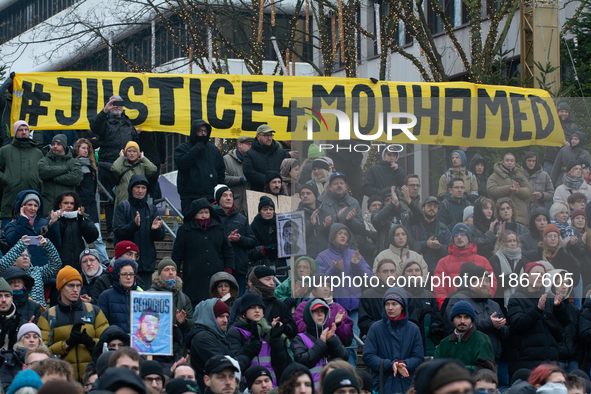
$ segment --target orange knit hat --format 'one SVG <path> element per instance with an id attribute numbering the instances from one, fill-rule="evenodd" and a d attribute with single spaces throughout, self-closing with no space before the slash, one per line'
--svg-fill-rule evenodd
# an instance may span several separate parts
<path id="1" fill-rule="evenodd" d="M 79 272 L 74 268 L 70 266 L 66 266 L 60 270 L 57 275 L 56 283 L 56 287 L 59 292 L 63 286 L 67 283 L 74 280 L 79 280 L 82 285 L 82 278 Z"/>

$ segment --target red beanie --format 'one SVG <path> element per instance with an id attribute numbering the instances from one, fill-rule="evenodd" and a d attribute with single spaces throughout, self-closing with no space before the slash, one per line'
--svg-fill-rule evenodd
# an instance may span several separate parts
<path id="1" fill-rule="evenodd" d="M 125 252 L 130 251 L 134 251 L 138 253 L 139 255 L 139 250 L 138 246 L 134 243 L 130 241 L 122 241 L 117 243 L 114 249 L 116 259 L 120 258 Z"/>
<path id="2" fill-rule="evenodd" d="M 552 232 L 556 232 L 560 237 L 560 232 L 558 228 L 555 223 L 549 223 L 545 228 L 543 232 L 543 237 L 545 237 L 548 233 Z"/>
<path id="3" fill-rule="evenodd" d="M 223 314 L 225 313 L 230 314 L 230 309 L 225 303 L 220 300 L 218 300 L 215 304 L 213 309 L 215 317 L 217 318 Z"/>
<path id="4" fill-rule="evenodd" d="M 546 271 L 546 269 L 544 265 L 540 263 L 536 262 L 531 262 L 527 264 L 526 263 L 525 269 L 525 273 L 529 273 L 531 269 L 537 266 L 539 266 L 543 268 L 545 273 Z"/>
<path id="5" fill-rule="evenodd" d="M 581 209 L 573 211 L 570 217 L 572 222 L 572 219 L 573 221 L 575 217 L 581 215 L 585 217 L 586 219 L 586 214 L 584 210 Z"/>

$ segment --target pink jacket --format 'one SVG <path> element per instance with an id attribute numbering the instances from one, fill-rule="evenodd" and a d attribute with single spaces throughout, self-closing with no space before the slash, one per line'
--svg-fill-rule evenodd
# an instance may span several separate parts
<path id="1" fill-rule="evenodd" d="M 348 315 L 346 309 L 336 302 L 333 302 L 330 306 L 330 316 L 327 322 L 327 327 L 331 327 L 339 311 L 345 311 L 345 314 L 341 323 L 337 328 L 335 333 L 339 338 L 343 344 L 347 344 L 353 336 L 353 321 Z M 298 327 L 298 331 L 303 334 L 306 330 L 306 325 L 303 319 L 303 314 L 304 308 L 309 298 L 302 301 L 296 309 L 293 315 L 293 317 Z"/>

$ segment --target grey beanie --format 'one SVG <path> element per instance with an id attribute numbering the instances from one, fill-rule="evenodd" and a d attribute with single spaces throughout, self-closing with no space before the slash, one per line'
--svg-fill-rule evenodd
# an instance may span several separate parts
<path id="1" fill-rule="evenodd" d="M 39 206 L 41 203 L 38 195 L 34 193 L 29 193 L 27 194 L 26 194 L 22 201 L 21 206 L 21 207 L 25 205 L 28 201 L 32 200 L 36 201 Z"/>
<path id="2" fill-rule="evenodd" d="M 58 134 L 53 137 L 52 142 L 57 142 L 61 144 L 64 148 L 65 151 L 68 148 L 67 139 L 67 137 L 63 134 Z"/>
<path id="3" fill-rule="evenodd" d="M 80 264 L 83 257 L 88 255 L 92 255 L 100 262 L 99 254 L 97 250 L 95 249 L 90 249 L 86 248 L 88 249 L 83 250 L 79 257 Z"/>

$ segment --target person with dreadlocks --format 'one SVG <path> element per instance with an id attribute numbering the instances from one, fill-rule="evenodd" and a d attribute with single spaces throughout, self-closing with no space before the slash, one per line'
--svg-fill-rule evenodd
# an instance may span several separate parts
<path id="1" fill-rule="evenodd" d="M 252 360 L 251 365 L 260 365 L 266 367 L 271 374 L 273 385 L 277 385 L 278 377 L 281 376 L 285 368 L 291 361 L 286 345 L 288 338 L 284 333 L 287 326 L 277 317 L 272 319 L 270 324 L 265 318 L 265 312 L 266 306 L 261 295 L 254 293 L 247 293 L 241 299 L 239 310 L 239 316 L 232 327 L 228 330 L 227 339 L 230 350 L 234 354 L 239 354 L 251 337 L 262 341 L 261 351 Z"/>

